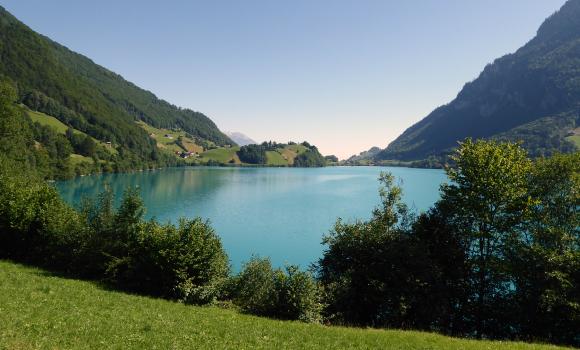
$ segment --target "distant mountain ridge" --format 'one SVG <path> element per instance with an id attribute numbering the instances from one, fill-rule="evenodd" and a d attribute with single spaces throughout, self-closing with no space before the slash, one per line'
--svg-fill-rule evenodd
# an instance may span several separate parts
<path id="1" fill-rule="evenodd" d="M 366 151 L 361 152 L 357 155 L 353 155 L 347 159 L 342 162 L 345 164 L 358 164 L 358 163 L 371 160 L 378 154 L 382 151 L 380 148 L 375 146 Z"/>
<path id="2" fill-rule="evenodd" d="M 225 134 L 237 144 L 240 146 L 243 146 L 251 144 L 256 144 L 257 142 L 252 139 L 244 134 L 240 132 L 225 132 Z"/>
<path id="3" fill-rule="evenodd" d="M 542 24 L 534 38 L 514 53 L 506 55 L 487 65 L 478 78 L 466 84 L 453 101 L 436 109 L 426 117 L 409 128 L 384 150 L 375 156 L 375 160 L 395 160 L 410 161 L 444 156 L 462 140 L 467 137 L 480 138 L 497 138 L 507 140 L 521 140 L 533 156 L 546 155 L 556 152 L 571 152 L 579 149 L 567 137 L 580 123 L 580 0 L 569 0 Z"/>

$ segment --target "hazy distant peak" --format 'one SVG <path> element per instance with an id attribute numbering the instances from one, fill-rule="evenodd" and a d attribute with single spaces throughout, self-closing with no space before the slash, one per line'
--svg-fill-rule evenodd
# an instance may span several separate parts
<path id="1" fill-rule="evenodd" d="M 244 134 L 240 132 L 226 132 L 227 137 L 228 136 L 236 143 L 240 146 L 242 146 L 250 144 L 256 144 L 257 142 L 252 139 Z"/>

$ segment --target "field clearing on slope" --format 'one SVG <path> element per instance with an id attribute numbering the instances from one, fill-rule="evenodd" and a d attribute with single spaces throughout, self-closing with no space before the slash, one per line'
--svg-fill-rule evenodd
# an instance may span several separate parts
<path id="1" fill-rule="evenodd" d="M 61 134 L 65 134 L 69 127 L 56 118 L 43 113 L 26 109 L 26 112 L 33 122 L 36 122 L 42 125 L 50 126 L 51 127 Z M 111 147 L 105 143 L 91 137 L 94 141 L 102 146 L 110 152 L 117 155 L 118 151 L 115 148 Z M 73 133 L 81 135 L 87 135 L 83 132 L 73 128 Z"/>

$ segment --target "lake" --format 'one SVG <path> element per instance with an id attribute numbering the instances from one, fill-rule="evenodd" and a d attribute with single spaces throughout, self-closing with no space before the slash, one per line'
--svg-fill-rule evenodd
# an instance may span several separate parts
<path id="1" fill-rule="evenodd" d="M 175 222 L 181 217 L 191 218 L 199 216 L 210 220 L 212 225 L 220 236 L 235 271 L 253 255 L 269 256 L 275 266 L 282 266 L 287 263 L 300 265 L 304 269 L 320 258 L 324 248 L 321 244 L 322 236 L 329 232 L 338 217 L 348 220 L 370 217 L 372 209 L 379 203 L 377 179 L 381 171 L 389 171 L 402 181 L 405 202 L 419 211 L 426 210 L 439 198 L 439 185 L 447 179 L 442 170 L 404 168 L 368 167 L 281 168 L 187 167 L 135 173 L 88 176 L 55 183 L 65 201 L 77 205 L 83 196 L 96 196 L 108 182 L 118 201 L 126 188 L 138 186 L 147 209 L 146 218 L 153 217 L 162 222 Z"/>

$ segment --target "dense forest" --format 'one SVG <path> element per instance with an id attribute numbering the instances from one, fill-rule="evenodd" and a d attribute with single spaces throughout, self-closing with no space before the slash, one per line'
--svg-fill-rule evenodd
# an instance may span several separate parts
<path id="1" fill-rule="evenodd" d="M 532 156 L 550 155 L 556 152 L 571 152 L 580 147 L 566 138 L 580 124 L 580 0 L 568 0 L 564 6 L 541 25 L 535 38 L 514 53 L 500 58 L 486 67 L 477 79 L 466 84 L 453 101 L 436 109 L 425 118 L 409 128 L 384 150 L 373 157 L 374 161 L 389 160 L 409 161 L 426 159 L 431 156 L 443 160 L 450 154 L 459 141 L 467 137 L 480 138 L 495 138 L 512 141 L 521 141 Z"/>

